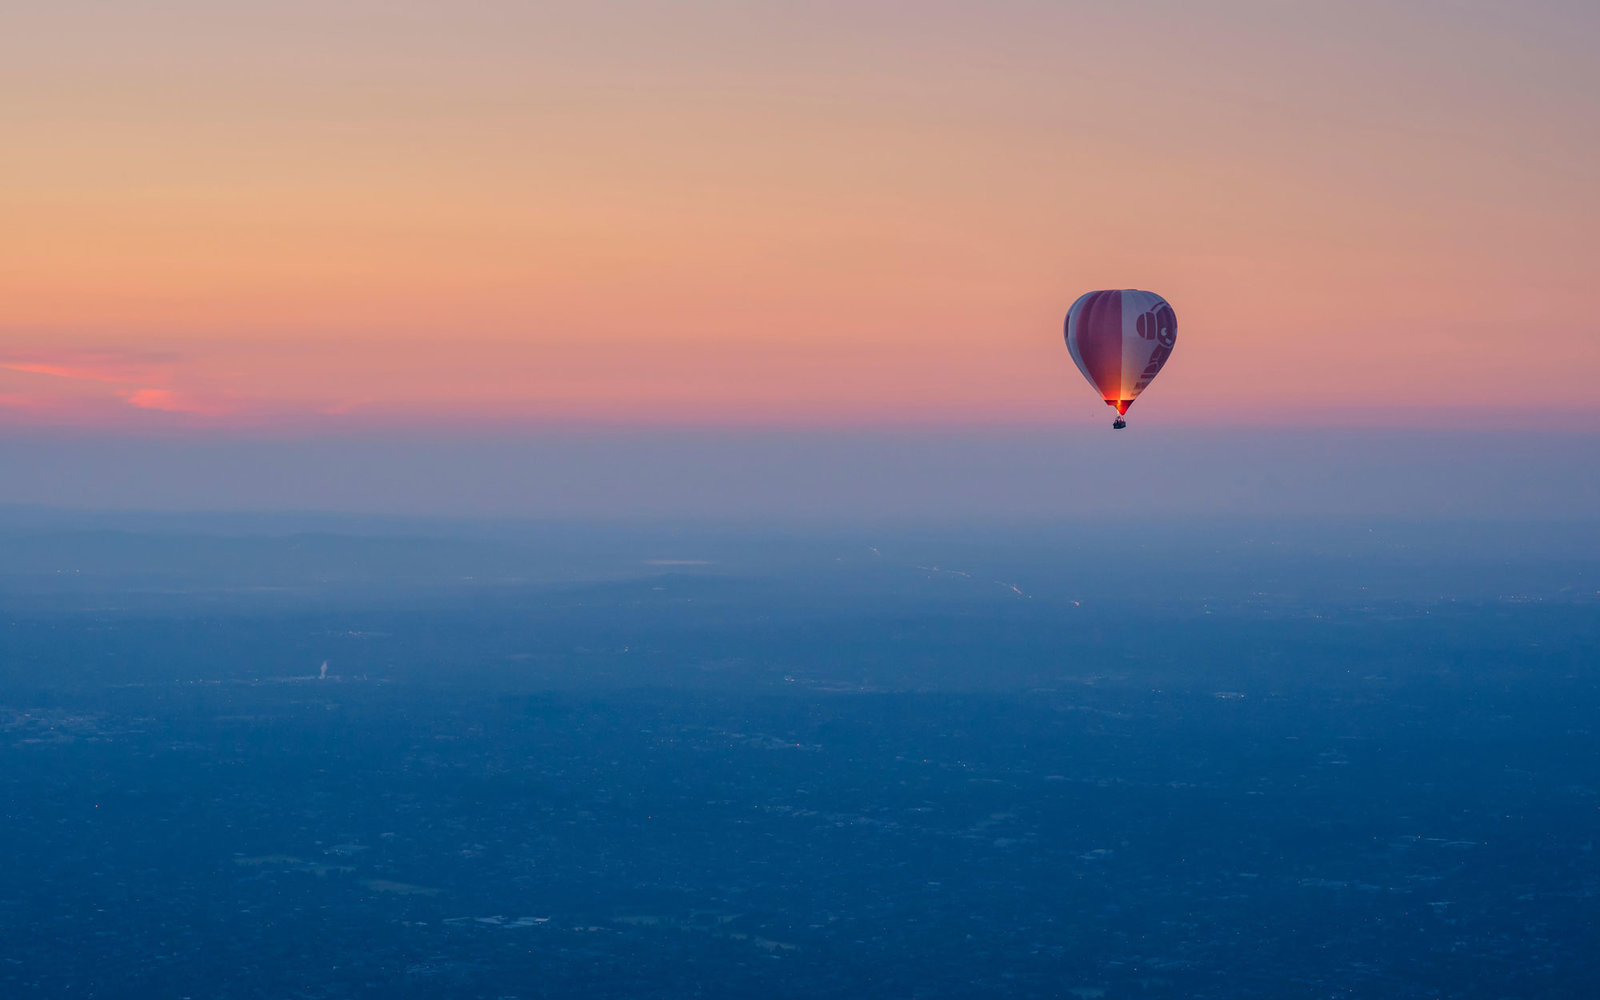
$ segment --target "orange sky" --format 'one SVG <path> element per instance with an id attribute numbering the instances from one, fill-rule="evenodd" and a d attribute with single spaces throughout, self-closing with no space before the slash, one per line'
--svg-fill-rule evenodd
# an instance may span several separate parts
<path id="1" fill-rule="evenodd" d="M 1082 290 L 1138 286 L 1166 294 L 1180 317 L 1180 345 L 1133 420 L 1358 422 L 1411 406 L 1425 422 L 1514 409 L 1600 410 L 1600 329 L 1589 301 L 1600 263 L 1600 132 L 1591 102 L 1600 89 L 1600 15 L 1591 3 L 1542 3 L 1499 12 L 1477 4 L 1155 4 L 753 3 L 565 4 L 359 2 L 341 4 L 70 3 L 0 16 L 0 219 L 0 426 L 313 426 L 428 423 L 874 424 L 1104 421 L 1060 341 L 1061 315 Z"/>

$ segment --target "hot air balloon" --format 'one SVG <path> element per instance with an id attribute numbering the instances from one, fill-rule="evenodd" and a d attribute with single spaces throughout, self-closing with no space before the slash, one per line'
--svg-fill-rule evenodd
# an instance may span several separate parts
<path id="1" fill-rule="evenodd" d="M 1112 427 L 1119 430 L 1127 425 L 1123 418 L 1131 404 L 1159 372 L 1170 355 L 1176 340 L 1176 319 L 1172 307 L 1160 296 L 1148 291 L 1127 289 L 1094 291 L 1084 294 L 1073 303 L 1065 322 L 1065 340 L 1075 364 L 1107 404 L 1118 410 Z"/>

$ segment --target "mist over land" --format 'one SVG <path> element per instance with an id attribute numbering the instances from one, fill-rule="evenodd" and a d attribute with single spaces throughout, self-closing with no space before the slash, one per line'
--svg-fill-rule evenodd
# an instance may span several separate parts
<path id="1" fill-rule="evenodd" d="M 1600 523 L 1575 520 L 1229 517 L 718 523 L 708 520 L 501 520 L 301 514 L 79 512 L 12 507 L 1 510 L 0 771 L 12 865 L 0 883 L 4 991 L 24 995 L 315 997 L 772 996 L 1281 996 L 1288 992 L 1474 997 L 1579 995 L 1595 977 L 1600 685 Z"/>
<path id="2" fill-rule="evenodd" d="M 18 473 L 0 480 L 0 503 L 95 510 L 203 512 L 306 512 L 513 519 L 604 519 L 797 524 L 928 521 L 1079 523 L 1088 528 L 1202 517 L 1480 519 L 1540 522 L 1589 518 L 1600 505 L 1600 441 L 1589 415 L 1548 412 L 1545 427 L 1528 429 L 1525 416 L 1420 409 L 1368 415 L 1369 427 L 1295 427 L 1295 408 L 1240 414 L 1241 427 L 1190 427 L 1142 401 L 1127 432 L 1109 433 L 1110 410 L 1095 406 L 1096 423 L 1067 430 L 1043 426 L 847 428 L 557 428 L 521 433 L 450 428 L 305 434 L 202 431 L 124 436 L 66 430 L 15 432 L 0 438 L 0 463 Z"/>

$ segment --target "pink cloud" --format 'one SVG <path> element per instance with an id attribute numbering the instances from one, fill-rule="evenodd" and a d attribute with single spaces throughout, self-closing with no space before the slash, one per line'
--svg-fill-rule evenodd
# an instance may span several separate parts
<path id="1" fill-rule="evenodd" d="M 174 359 L 169 355 L 159 353 L 117 350 L 83 351 L 9 352 L 0 356 L 0 369 L 67 379 L 108 383 L 165 382 Z"/>
<path id="2" fill-rule="evenodd" d="M 124 350 L 65 349 L 29 351 L 0 351 L 0 375 L 14 373 L 15 386 L 0 385 L 0 408 L 14 420 L 58 419 L 67 423 L 125 422 L 130 408 L 152 414 L 183 418 L 213 418 L 237 416 L 242 402 L 226 394 L 175 387 L 178 359 L 172 354 Z"/>
<path id="3" fill-rule="evenodd" d="M 144 388 L 120 393 L 130 406 L 141 409 L 214 416 L 228 412 L 228 408 L 215 399 L 200 399 L 163 388 Z"/>

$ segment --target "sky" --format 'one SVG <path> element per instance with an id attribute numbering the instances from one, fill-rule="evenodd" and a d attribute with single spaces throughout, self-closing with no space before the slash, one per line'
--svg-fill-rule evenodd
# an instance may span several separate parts
<path id="1" fill-rule="evenodd" d="M 1065 308 L 1086 289 L 1141 286 L 1165 294 L 1179 315 L 1180 346 L 1131 419 L 1205 428 L 1269 420 L 1290 426 L 1496 427 L 1557 419 L 1563 427 L 1600 428 L 1600 328 L 1590 303 L 1596 250 L 1600 9 L 1589 3 L 809 3 L 212 3 L 60 1 L 0 13 L 0 117 L 8 138 L 0 178 L 0 428 L 18 430 L 323 432 L 567 427 L 846 428 L 1103 425 L 1104 409 L 1073 368 L 1059 335 Z"/>

